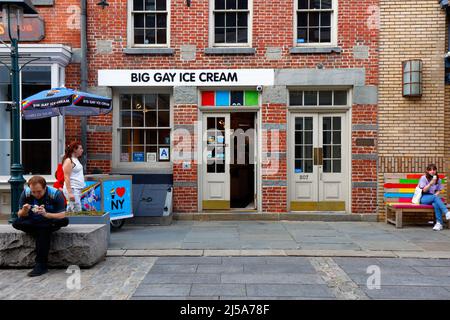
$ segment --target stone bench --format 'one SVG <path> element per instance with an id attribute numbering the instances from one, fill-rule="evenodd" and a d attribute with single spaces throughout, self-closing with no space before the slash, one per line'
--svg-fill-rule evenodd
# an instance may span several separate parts
<path id="1" fill-rule="evenodd" d="M 75 265 L 86 268 L 94 265 L 106 257 L 107 247 L 107 227 L 110 226 L 95 224 L 78 224 L 65 227 L 53 233 L 51 243 L 48 263 L 49 267 L 67 267 L 71 265 Z M 15 229 L 10 225 L 0 225 L 0 268 L 11 267 L 33 267 L 35 262 L 35 237 Z"/>

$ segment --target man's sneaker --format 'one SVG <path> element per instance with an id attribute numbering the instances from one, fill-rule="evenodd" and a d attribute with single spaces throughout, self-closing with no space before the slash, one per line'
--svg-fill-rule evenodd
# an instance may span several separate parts
<path id="1" fill-rule="evenodd" d="M 450 211 L 448 211 L 445 216 L 446 216 L 446 219 L 449 220 L 450 220 Z"/>
<path id="2" fill-rule="evenodd" d="M 41 263 L 37 263 L 33 269 L 33 270 L 28 273 L 29 278 L 30 277 L 33 277 L 40 276 L 48 272 L 48 270 L 46 264 Z"/>
<path id="3" fill-rule="evenodd" d="M 438 231 L 443 230 L 443 227 L 441 223 L 437 222 L 433 228 L 433 230 Z"/>

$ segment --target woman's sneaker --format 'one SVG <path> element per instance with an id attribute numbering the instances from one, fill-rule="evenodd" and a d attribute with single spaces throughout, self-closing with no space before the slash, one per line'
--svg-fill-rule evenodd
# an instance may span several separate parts
<path id="1" fill-rule="evenodd" d="M 449 220 L 450 220 L 450 211 L 448 211 L 445 216 L 446 216 L 446 219 Z"/>
<path id="2" fill-rule="evenodd" d="M 437 222 L 433 228 L 433 230 L 438 231 L 443 230 L 443 227 L 441 223 Z"/>

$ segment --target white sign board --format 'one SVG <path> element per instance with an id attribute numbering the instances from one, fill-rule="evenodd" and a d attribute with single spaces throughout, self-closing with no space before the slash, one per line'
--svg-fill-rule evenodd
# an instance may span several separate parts
<path id="1" fill-rule="evenodd" d="M 123 70 L 118 69 L 114 70 L 98 70 L 98 86 L 123 86 L 127 87 L 134 86 L 255 86 L 259 85 L 266 86 L 270 86 L 274 84 L 274 69 L 246 69 L 192 70 Z"/>

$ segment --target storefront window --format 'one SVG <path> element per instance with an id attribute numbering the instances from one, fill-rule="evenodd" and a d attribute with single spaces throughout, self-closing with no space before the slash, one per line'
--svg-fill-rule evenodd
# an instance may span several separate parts
<path id="1" fill-rule="evenodd" d="M 120 99 L 119 133 L 120 145 L 120 162 L 166 162 L 170 161 L 170 135 L 171 131 L 170 124 L 170 94 L 121 94 Z"/>
<path id="2" fill-rule="evenodd" d="M 24 168 L 24 174 L 29 175 L 51 175 L 52 145 L 52 134 L 51 118 L 35 120 L 21 120 L 21 162 Z M 10 145 L 11 141 L 10 136 L 11 112 L 8 111 L 8 106 L 7 102 L 12 100 L 10 81 L 6 67 L 0 70 L 0 123 L 3 123 L 0 127 L 0 175 L 5 176 L 10 175 L 10 163 L 11 159 L 10 150 Z M 23 69 L 21 73 L 21 93 L 22 97 L 27 97 L 43 90 L 51 88 L 51 72 L 50 67 L 41 66 L 37 67 L 28 66 Z"/>

